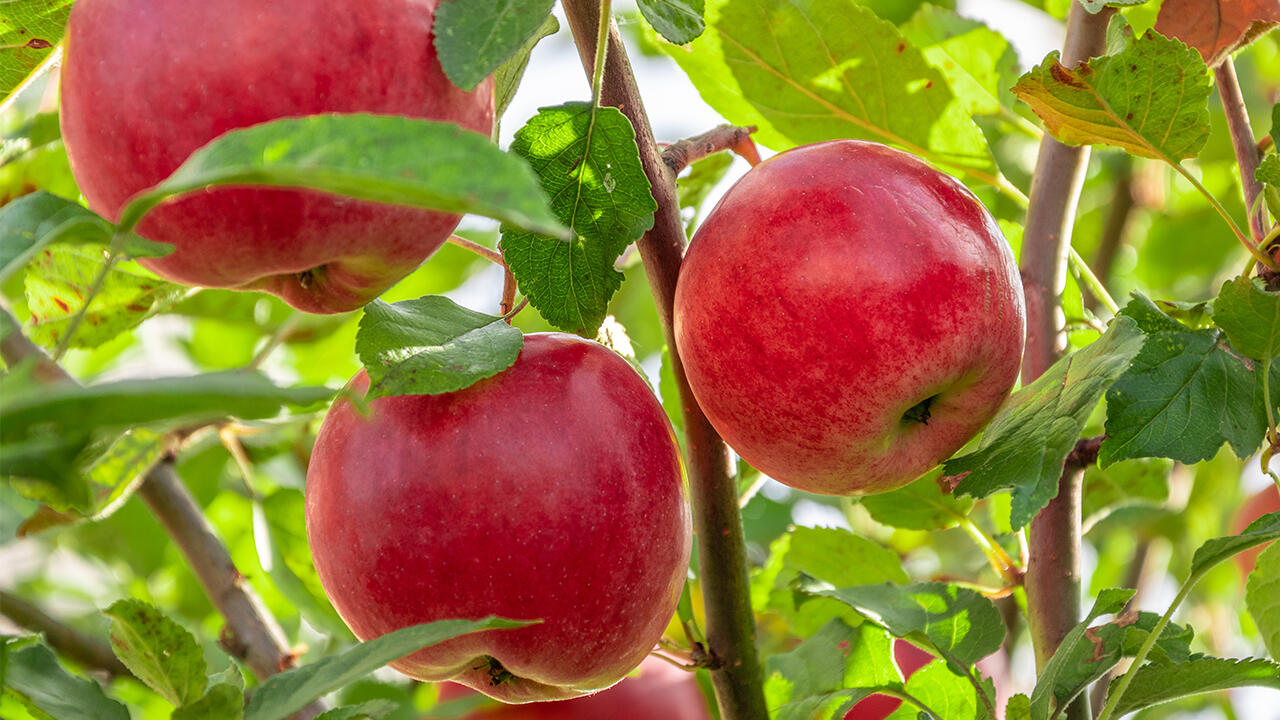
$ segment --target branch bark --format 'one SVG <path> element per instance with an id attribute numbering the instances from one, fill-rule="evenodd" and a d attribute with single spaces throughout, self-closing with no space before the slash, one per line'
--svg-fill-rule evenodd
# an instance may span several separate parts
<path id="1" fill-rule="evenodd" d="M 1231 58 L 1227 57 L 1214 71 L 1215 80 L 1223 106 L 1240 172 L 1243 198 L 1248 218 L 1251 237 L 1255 245 L 1260 244 L 1266 234 L 1265 221 L 1266 208 L 1259 203 L 1256 211 L 1249 212 L 1261 195 L 1262 188 L 1255 176 L 1261 157 L 1252 129 L 1237 76 Z"/>
<path id="2" fill-rule="evenodd" d="M 295 666 L 296 656 L 289 648 L 280 626 L 265 608 L 235 566 L 226 548 L 217 537 L 195 501 L 174 471 L 171 462 L 165 461 L 152 468 L 136 492 L 150 508 L 181 550 L 214 606 L 226 620 L 223 644 L 228 651 L 245 662 L 260 680 Z M 21 326 L 6 308 L 0 307 L 0 326 L 13 328 L 0 344 L 0 351 L 5 362 L 11 366 L 25 359 L 34 359 L 37 364 L 37 378 L 46 383 L 77 381 L 17 329 Z M 294 717 L 311 718 L 323 711 L 325 706 L 317 700 Z"/>
<path id="3" fill-rule="evenodd" d="M 1065 351 L 1066 342 L 1060 298 L 1065 285 L 1067 256 L 1077 206 L 1089 157 L 1088 146 L 1069 147 L 1046 135 L 1042 143 L 1033 178 L 1020 266 L 1027 305 L 1027 341 L 1022 374 L 1027 385 L 1051 366 Z M 1081 505 L 1084 468 L 1080 463 L 1065 463 L 1057 495 L 1030 525 L 1030 561 L 1025 581 L 1029 622 L 1038 669 L 1042 669 L 1068 631 L 1079 621 L 1081 606 Z M 1062 55 L 1063 64 L 1071 67 L 1105 51 L 1105 29 L 1113 12 L 1110 8 L 1091 15 L 1077 2 L 1069 10 L 1067 34 Z M 1087 698 L 1081 698 L 1068 707 L 1069 720 L 1086 720 L 1090 712 Z"/>
<path id="4" fill-rule="evenodd" d="M 7 617 L 17 625 L 30 631 L 43 633 L 48 644 L 59 653 L 73 660 L 88 669 L 102 671 L 113 677 L 132 677 L 132 673 L 116 656 L 106 641 L 78 631 L 46 613 L 39 607 L 6 591 L 0 591 L 0 613 Z"/>
<path id="5" fill-rule="evenodd" d="M 751 609 L 745 543 L 728 449 L 704 415 L 693 396 L 675 350 L 672 328 L 674 293 L 685 242 L 674 179 L 657 146 L 616 24 L 611 23 L 602 90 L 602 103 L 619 108 L 635 128 L 641 160 L 658 207 L 652 229 L 637 243 L 673 362 L 673 370 L 682 403 L 695 529 L 698 537 L 700 577 L 707 619 L 707 635 L 712 680 L 723 720 L 766 720 L 767 714 L 755 641 L 754 617 Z M 564 0 L 563 6 L 587 75 L 591 76 L 599 24 L 599 5 L 591 0 Z"/>
<path id="6" fill-rule="evenodd" d="M 674 177 L 689 165 L 712 154 L 725 150 L 732 150 L 741 156 L 754 166 L 761 161 L 751 136 L 755 131 L 756 127 L 741 127 L 725 124 L 696 136 L 680 140 L 671 144 L 662 150 L 661 157 Z"/>

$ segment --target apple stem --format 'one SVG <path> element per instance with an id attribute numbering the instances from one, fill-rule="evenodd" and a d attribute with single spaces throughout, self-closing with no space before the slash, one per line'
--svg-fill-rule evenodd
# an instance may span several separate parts
<path id="1" fill-rule="evenodd" d="M 1022 373 L 1023 385 L 1028 385 L 1054 363 L 1065 350 L 1065 320 L 1059 302 L 1064 287 L 1073 225 L 1090 151 L 1088 146 L 1068 146 L 1048 136 L 1042 141 L 1032 181 L 1020 265 L 1027 306 L 1027 340 Z M 1079 622 L 1081 612 L 1082 500 L 1083 464 L 1066 462 L 1061 475 L 1057 496 L 1031 521 L 1029 562 L 1025 579 L 1028 617 L 1038 670 L 1042 671 L 1067 632 Z M 1105 52 L 1106 28 L 1115 9 L 1105 8 L 1093 15 L 1079 3 L 1071 3 L 1061 63 L 1070 67 Z M 1087 720 L 1091 711 L 1086 697 L 1073 702 L 1067 709 L 1068 720 Z"/>
<path id="2" fill-rule="evenodd" d="M 297 657 L 288 646 L 283 631 L 234 564 L 227 549 L 218 538 L 201 509 L 173 468 L 173 460 L 169 458 L 152 467 L 136 490 L 182 552 L 213 605 L 226 619 L 223 646 L 232 654 L 245 662 L 260 680 L 295 666 Z M 7 307 L 0 305 L 0 327 L 13 328 L 0 342 L 0 358 L 11 367 L 25 360 L 32 360 L 37 365 L 33 377 L 46 384 L 77 381 L 39 347 L 35 345 L 18 330 L 20 325 Z M 325 710 L 325 705 L 317 700 L 293 717 L 312 718 Z"/>
<path id="3" fill-rule="evenodd" d="M 607 44 L 608 62 L 604 65 L 600 102 L 620 109 L 634 127 L 639 153 L 657 205 L 653 227 L 637 243 L 668 347 L 672 349 L 672 369 L 681 400 L 686 440 L 686 463 L 691 489 L 695 530 L 698 537 L 700 581 L 703 592 L 711 678 L 723 720 L 767 720 L 768 713 L 763 690 L 763 679 L 755 645 L 755 627 L 750 596 L 745 544 L 735 482 L 727 446 L 711 426 L 693 396 L 676 352 L 672 332 L 674 293 L 686 239 L 672 174 L 662 160 L 616 24 L 609 22 L 607 37 L 601 32 L 600 6 L 591 0 L 564 0 L 562 5 L 585 69 L 592 74 L 596 66 L 593 59 L 601 45 Z"/>
<path id="4" fill-rule="evenodd" d="M 730 150 L 747 160 L 753 166 L 760 162 L 758 151 L 751 136 L 756 130 L 755 126 L 743 127 L 723 124 L 701 134 L 672 143 L 662 151 L 662 161 L 670 170 L 674 177 L 694 162 L 721 151 Z"/>
<path id="5" fill-rule="evenodd" d="M 503 257 L 499 251 L 484 246 L 455 234 L 451 234 L 446 241 L 451 244 L 468 250 L 493 263 L 506 267 Z"/>
<path id="6" fill-rule="evenodd" d="M 1249 210 L 1248 217 L 1249 226 L 1254 246 L 1259 246 L 1266 235 L 1265 211 L 1258 201 L 1262 193 L 1262 188 L 1255 175 L 1260 162 L 1260 153 L 1253 134 L 1244 100 L 1232 60 L 1228 55 L 1214 70 L 1214 76 L 1232 140 L 1234 150 L 1240 172 L 1241 190 L 1245 206 Z"/>

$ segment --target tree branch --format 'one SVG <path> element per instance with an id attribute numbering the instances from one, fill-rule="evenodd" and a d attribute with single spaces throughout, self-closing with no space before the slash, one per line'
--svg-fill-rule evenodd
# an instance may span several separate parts
<path id="1" fill-rule="evenodd" d="M 260 680 L 295 666 L 296 656 L 288 647 L 282 630 L 236 568 L 226 548 L 216 536 L 201 510 L 174 471 L 170 460 L 152 467 L 136 491 L 178 545 L 213 604 L 227 622 L 224 632 L 224 647 L 247 664 Z M 35 359 L 39 371 L 38 377 L 45 382 L 77 382 L 74 378 L 18 330 L 20 326 L 7 308 L 0 307 L 0 327 L 10 327 L 10 332 L 0 343 L 4 361 L 11 367 L 24 359 Z M 324 710 L 324 705 L 317 701 L 295 716 L 310 719 Z"/>
<path id="2" fill-rule="evenodd" d="M 132 677 L 132 673 L 116 656 L 106 641 L 81 632 L 52 617 L 35 605 L 0 589 L 0 613 L 7 617 L 17 625 L 30 631 L 43 633 L 47 642 L 53 649 L 90 670 L 100 670 L 112 677 Z"/>
<path id="3" fill-rule="evenodd" d="M 1046 136 L 1042 143 L 1034 172 L 1020 266 L 1027 305 L 1027 341 L 1022 374 L 1027 385 L 1051 366 L 1065 350 L 1064 318 L 1059 301 L 1065 285 L 1068 248 L 1089 155 L 1088 146 L 1070 147 Z M 1025 582 L 1029 622 L 1038 669 L 1042 669 L 1068 631 L 1079 621 L 1081 607 L 1081 512 L 1083 467 L 1076 463 L 1064 466 L 1057 495 L 1031 523 L 1030 560 Z M 1113 10 L 1090 14 L 1077 2 L 1069 10 L 1067 34 L 1062 55 L 1062 64 L 1071 67 L 1105 51 L 1105 30 Z M 1081 698 L 1068 707 L 1067 717 L 1072 720 L 1089 718 L 1088 698 Z"/>
<path id="4" fill-rule="evenodd" d="M 756 127 L 740 127 L 724 124 L 696 136 L 680 140 L 662 149 L 661 158 L 674 177 L 689 165 L 712 154 L 725 150 L 731 150 L 745 159 L 753 166 L 760 162 L 758 151 L 750 136 L 756 131 Z"/>
<path id="5" fill-rule="evenodd" d="M 755 643 L 754 617 L 751 608 L 744 536 L 727 446 L 711 426 L 694 399 L 675 349 L 672 331 L 674 293 L 685 241 L 673 175 L 661 159 L 617 26 L 611 22 L 601 102 L 619 108 L 634 126 L 641 159 L 658 207 L 652 229 L 637 243 L 673 362 L 672 368 L 682 403 L 695 529 L 698 537 L 700 578 L 707 618 L 707 637 L 712 681 L 724 720 L 766 720 L 767 713 Z M 591 73 L 599 24 L 599 6 L 591 0 L 564 0 L 563 5 L 586 72 Z"/>
<path id="6" fill-rule="evenodd" d="M 1213 70 L 1231 137 L 1241 177 L 1241 188 L 1247 214 L 1252 241 L 1256 247 L 1266 235 L 1265 209 L 1260 202 L 1253 212 L 1248 211 L 1257 203 L 1262 191 L 1261 184 L 1257 181 L 1255 174 L 1260 162 L 1260 153 L 1255 139 L 1232 60 L 1228 57 Z"/>
<path id="7" fill-rule="evenodd" d="M 1133 160 L 1125 154 L 1122 161 L 1124 166 L 1118 171 L 1118 177 L 1098 247 L 1093 258 L 1092 267 L 1100 282 L 1106 286 L 1110 277 L 1115 257 L 1123 243 L 1132 213 L 1137 204 L 1134 194 Z M 1096 313 L 1100 305 L 1099 299 L 1086 289 L 1084 295 L 1086 306 L 1092 311 Z"/>

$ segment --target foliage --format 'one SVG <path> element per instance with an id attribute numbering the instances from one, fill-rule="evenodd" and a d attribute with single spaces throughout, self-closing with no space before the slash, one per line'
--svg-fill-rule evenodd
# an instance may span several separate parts
<path id="1" fill-rule="evenodd" d="M 579 62 L 551 0 L 443 1 L 436 19 L 435 46 L 449 79 L 472 88 L 493 74 L 499 119 L 522 88 L 555 87 L 555 95 L 531 117 L 507 117 L 496 142 L 431 121 L 356 114 L 290 118 L 230 132 L 198 151 L 163 183 L 132 199 L 116 223 L 89 210 L 78 196 L 57 125 L 49 59 L 62 35 L 70 2 L 0 2 L 0 341 L 32 340 L 80 383 L 47 384 L 48 365 L 9 357 L 0 384 L 0 526 L 4 591 L 34 601 L 78 634 L 110 647 L 129 673 L 108 677 L 47 634 L 0 636 L 0 716 L 7 718 L 282 718 L 327 695 L 325 718 L 415 718 L 439 709 L 435 687 L 374 670 L 414 649 L 510 621 L 451 619 L 358 643 L 325 598 L 308 551 L 303 515 L 307 461 L 323 411 L 347 381 L 362 368 L 371 376 L 369 396 L 451 392 L 501 372 L 516 360 L 525 333 L 555 329 L 606 338 L 649 376 L 678 434 L 686 428 L 671 351 L 636 248 L 662 211 L 626 111 L 574 99 L 553 61 Z M 772 151 L 844 137 L 886 143 L 912 152 L 962 180 L 991 210 L 1015 251 L 1022 252 L 1038 141 L 1093 146 L 1070 239 L 1075 259 L 1060 290 L 1067 352 L 1049 371 L 1019 387 L 981 436 L 913 484 L 875 497 L 830 499 L 789 490 L 740 463 L 737 481 L 765 699 L 774 718 L 837 718 L 872 692 L 907 700 L 890 718 L 1051 720 L 1096 689 L 1102 719 L 1188 717 L 1215 703 L 1227 717 L 1260 720 L 1246 688 L 1280 689 L 1280 514 L 1266 515 L 1234 534 L 1230 517 L 1252 491 L 1270 482 L 1280 393 L 1280 298 L 1274 272 L 1260 272 L 1243 245 L 1254 247 L 1225 109 L 1213 82 L 1226 61 L 1236 67 L 1255 136 L 1271 131 L 1256 177 L 1267 228 L 1280 212 L 1280 106 L 1266 106 L 1280 87 L 1280 10 L 1263 0 L 1077 0 L 1086 13 L 1112 17 L 1106 53 L 1070 67 L 1048 46 L 1025 58 L 1026 38 L 955 11 L 955 2 L 911 0 L 643 0 L 621 26 L 639 69 L 639 84 L 654 117 L 671 74 L 685 75 L 707 107 Z M 458 245 L 448 245 L 379 299 L 353 314 L 305 317 L 270 295 L 174 285 L 132 261 L 171 251 L 132 232 L 156 204 L 218 184 L 302 186 L 353 198 L 472 214 L 458 233 L 503 260 L 529 309 L 501 318 L 502 270 Z M 1067 458 L 1084 468 L 1084 541 L 1094 559 L 1082 590 L 1091 609 L 1028 679 L 993 661 L 1031 656 L 1025 590 L 1027 528 L 1055 494 Z M 277 620 L 297 667 L 268 677 L 253 674 L 184 554 L 136 493 L 157 463 L 174 469 L 265 615 Z M 674 180 L 687 234 L 744 168 L 724 152 L 701 158 Z M 696 564 L 667 639 L 694 657 L 704 650 L 706 575 Z M 936 657 L 907 677 L 889 660 L 898 637 Z M 1070 0 L 1025 0 L 1026 11 L 1058 23 Z M 1250 568 L 1227 559 L 1269 544 Z M 690 136 L 710 128 L 654 123 Z M 1103 292 L 1126 301 L 1113 313 Z"/>

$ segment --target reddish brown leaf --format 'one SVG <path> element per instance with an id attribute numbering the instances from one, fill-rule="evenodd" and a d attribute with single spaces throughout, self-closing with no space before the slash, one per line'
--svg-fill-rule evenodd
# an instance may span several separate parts
<path id="1" fill-rule="evenodd" d="M 1247 45 L 1280 22 L 1280 0 L 1165 0 L 1160 10 L 1155 26 L 1156 31 L 1168 37 L 1178 38 L 1198 51 L 1210 67 L 1218 65 L 1232 52 Z"/>

